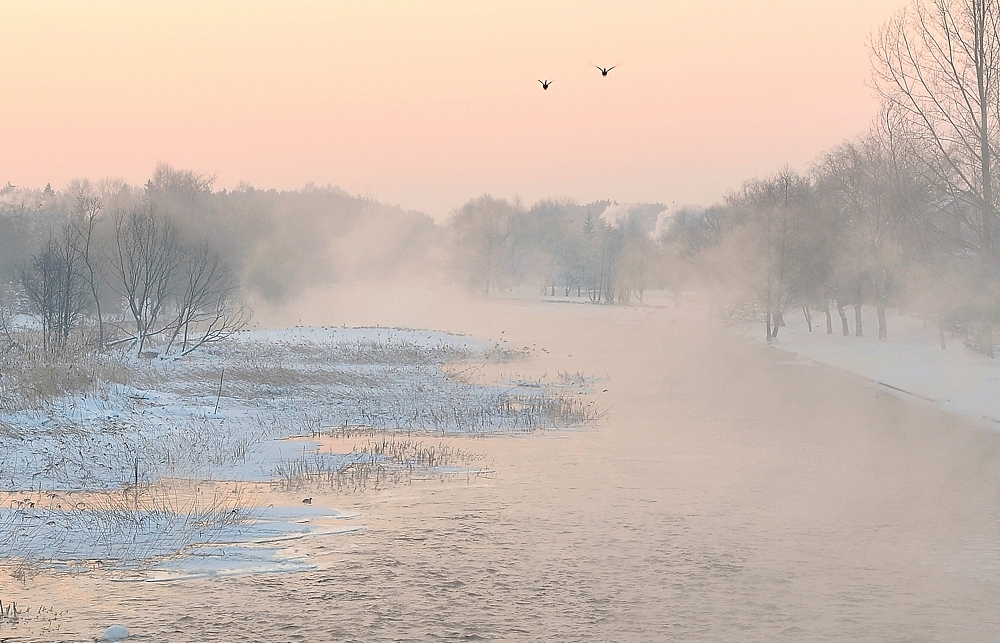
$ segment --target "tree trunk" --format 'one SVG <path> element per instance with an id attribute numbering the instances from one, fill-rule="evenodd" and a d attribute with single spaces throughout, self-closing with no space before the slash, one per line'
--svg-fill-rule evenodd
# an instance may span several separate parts
<path id="1" fill-rule="evenodd" d="M 807 323 L 808 332 L 812 332 L 811 314 L 808 306 L 802 306 L 803 311 L 805 319 Z"/>
<path id="2" fill-rule="evenodd" d="M 836 304 L 842 323 L 843 336 L 850 336 L 850 331 L 847 316 L 843 304 L 840 299 L 836 300 Z"/>
<path id="3" fill-rule="evenodd" d="M 855 337 L 863 337 L 862 305 L 858 303 L 859 304 L 854 304 L 855 314 Z"/>
<path id="4" fill-rule="evenodd" d="M 772 324 L 771 313 L 770 309 L 768 309 L 765 316 L 766 326 L 766 340 L 767 344 L 772 344 Z"/>
<path id="5" fill-rule="evenodd" d="M 944 325 L 942 320 L 939 317 L 938 324 L 940 343 L 941 350 L 946 350 L 946 338 Z"/>
<path id="6" fill-rule="evenodd" d="M 826 330 L 827 334 L 833 334 L 833 328 L 832 317 L 829 304 L 827 300 L 825 310 Z"/>
<path id="7" fill-rule="evenodd" d="M 887 339 L 887 324 L 884 304 L 880 302 L 876 305 L 877 310 L 879 329 L 878 336 L 880 340 Z"/>
<path id="8" fill-rule="evenodd" d="M 95 298 L 95 302 L 98 324 L 98 330 L 99 338 L 98 336 L 99 350 L 103 352 L 105 347 L 105 336 L 103 318 L 102 312 L 99 300 L 99 298 Z"/>
<path id="9" fill-rule="evenodd" d="M 975 37 L 974 41 L 978 97 L 979 101 L 979 162 L 982 193 L 982 230 L 983 238 L 980 251 L 992 260 L 994 247 L 994 224 L 991 145 L 991 104 L 995 99 L 995 76 L 991 83 L 989 76 L 996 74 L 996 68 L 986 68 L 995 64 L 995 60 L 990 60 L 990 54 L 995 55 L 995 50 L 987 51 L 992 38 L 996 37 L 995 32 L 991 35 L 988 14 L 990 10 L 985 2 L 973 3 Z M 989 356 L 992 357 L 993 350 L 991 342 L 988 348 Z M 992 340 L 992 328 L 989 328 L 989 339 Z"/>

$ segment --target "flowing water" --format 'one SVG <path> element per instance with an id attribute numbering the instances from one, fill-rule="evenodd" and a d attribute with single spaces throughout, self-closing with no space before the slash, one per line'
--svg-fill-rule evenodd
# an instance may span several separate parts
<path id="1" fill-rule="evenodd" d="M 358 495 L 315 496 L 314 503 L 361 515 L 344 523 L 365 530 L 302 540 L 294 546 L 320 567 L 313 571 L 167 583 L 112 582 L 98 573 L 66 576 L 44 574 L 0 589 L 0 598 L 50 610 L 12 629 L 0 623 L 0 639 L 71 640 L 91 639 L 114 621 L 128 625 L 140 641 L 428 641 L 455 640 L 570 641 L 682 641 L 789 640 L 967 641 L 1000 639 L 1000 439 L 982 429 L 921 405 L 888 396 L 860 379 L 740 340 L 707 320 L 697 309 L 662 307 L 623 308 L 509 303 L 489 305 L 486 315 L 413 321 L 536 346 L 535 360 L 505 367 L 533 377 L 567 372 L 597 376 L 595 397 L 609 415 L 593 429 L 461 441 L 493 463 L 496 477 L 426 481 Z"/>

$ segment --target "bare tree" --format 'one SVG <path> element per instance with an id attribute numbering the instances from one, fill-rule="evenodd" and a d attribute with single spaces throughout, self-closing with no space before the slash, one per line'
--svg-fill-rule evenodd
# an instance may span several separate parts
<path id="1" fill-rule="evenodd" d="M 593 273 L 594 279 L 594 293 L 591 300 L 598 302 L 615 303 L 617 288 L 617 277 L 620 271 L 623 243 L 623 235 L 609 223 L 599 218 L 595 230 L 596 241 L 594 249 L 594 256 L 595 264 Z"/>
<path id="2" fill-rule="evenodd" d="M 77 197 L 77 202 L 71 226 L 72 233 L 67 238 L 70 247 L 75 253 L 81 265 L 80 271 L 89 291 L 98 323 L 98 348 L 103 349 L 105 342 L 104 318 L 101 303 L 104 278 L 103 272 L 104 262 L 102 254 L 98 251 L 95 233 L 99 215 L 104 207 L 100 198 L 80 193 Z"/>
<path id="3" fill-rule="evenodd" d="M 162 320 L 175 294 L 176 280 L 184 260 L 182 244 L 177 229 L 170 220 L 159 215 L 149 203 L 119 213 L 115 218 L 115 243 L 108 259 L 112 289 L 123 298 L 128 314 L 133 321 L 134 333 L 131 338 L 135 343 L 137 352 L 141 353 L 149 339 L 173 327 L 173 317 L 165 325 Z"/>
<path id="4" fill-rule="evenodd" d="M 888 108 L 900 117 L 913 157 L 918 160 L 927 179 L 933 183 L 941 196 L 927 212 L 914 212 L 932 232 L 947 240 L 955 253 L 974 258 L 964 271 L 974 279 L 978 302 L 969 302 L 980 310 L 978 314 L 983 324 L 982 343 L 992 356 L 992 328 L 1000 301 L 1000 291 L 996 282 L 997 262 L 995 243 L 997 208 L 996 162 L 1000 127 L 1000 3 L 996 0 L 917 0 L 893 19 L 872 39 L 876 86 Z"/>
<path id="5" fill-rule="evenodd" d="M 828 186 L 832 192 L 839 232 L 838 264 L 846 264 L 846 270 L 832 272 L 841 275 L 836 281 L 849 284 L 855 309 L 855 334 L 860 337 L 863 333 L 861 305 L 872 304 L 876 309 L 879 325 L 879 339 L 885 339 L 888 333 L 885 310 L 896 291 L 899 278 L 900 249 L 898 231 L 902 214 L 897 193 L 898 179 L 892 156 L 892 129 L 881 128 L 881 117 L 876 128 L 856 142 L 844 143 L 827 154 L 818 168 L 818 180 Z"/>
<path id="6" fill-rule="evenodd" d="M 185 355 L 205 344 L 225 339 L 245 327 L 249 320 L 249 313 L 243 305 L 236 302 L 240 284 L 235 272 L 209 241 L 200 241 L 187 246 L 181 270 L 181 278 L 175 303 L 176 317 L 166 349 L 168 353 L 179 339 L 179 353 Z"/>
<path id="7" fill-rule="evenodd" d="M 16 348 L 19 344 L 14 336 L 13 327 L 11 317 L 14 307 L 8 292 L 4 289 L 0 288 L 0 336 L 2 336 L 7 350 Z"/>
<path id="8" fill-rule="evenodd" d="M 206 175 L 187 170 L 178 170 L 163 162 L 157 164 L 153 176 L 146 184 L 147 197 L 152 193 L 162 193 L 174 198 L 193 200 L 202 195 L 210 194 L 216 177 L 212 175 Z"/>
<path id="9" fill-rule="evenodd" d="M 73 233 L 72 227 L 66 226 L 60 239 L 50 234 L 38 253 L 32 256 L 20 274 L 20 281 L 32 310 L 41 322 L 43 334 L 43 346 L 45 350 L 64 346 L 72 330 L 77 327 L 86 309 L 87 299 L 85 283 L 79 270 L 78 257 L 69 240 Z"/>
<path id="10" fill-rule="evenodd" d="M 487 296 L 500 290 L 511 287 L 517 276 L 517 254 L 521 250 L 525 213 L 519 202 L 512 203 L 489 195 L 484 195 L 465 204 L 452 215 L 450 225 L 456 236 L 456 247 L 461 255 L 460 261 L 470 272 L 471 279 L 481 288 Z"/>
<path id="11" fill-rule="evenodd" d="M 626 303 L 634 296 L 641 303 L 648 284 L 651 260 L 658 249 L 650 236 L 651 231 L 638 216 L 631 216 L 622 224 L 623 244 L 622 252 L 621 273 L 618 280 L 619 300 Z"/>
<path id="12" fill-rule="evenodd" d="M 784 325 L 784 312 L 795 299 L 803 294 L 802 290 L 803 277 L 809 273 L 803 264 L 811 258 L 806 244 L 812 237 L 808 235 L 807 218 L 810 213 L 811 186 L 806 179 L 786 169 L 768 179 L 748 181 L 739 192 L 730 196 L 729 201 L 740 223 L 734 240 L 736 251 L 742 258 L 738 279 L 745 282 L 753 301 L 750 307 L 762 310 L 768 343 L 777 337 L 780 327 Z"/>

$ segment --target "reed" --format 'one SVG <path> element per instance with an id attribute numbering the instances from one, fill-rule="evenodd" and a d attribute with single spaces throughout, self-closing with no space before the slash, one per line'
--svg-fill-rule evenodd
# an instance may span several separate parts
<path id="1" fill-rule="evenodd" d="M 316 488 L 340 492 L 359 492 L 378 489 L 391 484 L 407 484 L 416 477 L 438 477 L 459 473 L 478 476 L 486 474 L 489 470 L 482 465 L 480 457 L 468 451 L 443 442 L 427 442 L 389 434 L 382 434 L 377 437 L 371 437 L 362 445 L 355 446 L 350 453 L 343 455 L 316 453 L 304 453 L 301 457 L 282 460 L 274 470 L 274 488 L 283 491 Z"/>

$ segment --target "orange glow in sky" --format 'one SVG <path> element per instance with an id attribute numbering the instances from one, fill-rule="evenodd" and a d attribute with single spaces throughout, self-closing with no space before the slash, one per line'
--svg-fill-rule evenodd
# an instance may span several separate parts
<path id="1" fill-rule="evenodd" d="M 788 165 L 802 170 L 824 149 L 863 130 L 878 109 L 870 88 L 866 37 L 904 4 L 901 0 L 598 1 L 358 0 L 213 1 L 33 0 L 0 3 L 0 184 L 63 187 L 71 178 L 113 176 L 142 183 L 158 161 L 218 176 L 217 187 L 233 188 L 241 179 L 261 188 L 299 188 L 308 182 L 331 185 L 438 216 L 484 192 L 531 201 L 547 196 L 626 201 L 712 202 L 747 178 Z M 592 65 L 620 65 L 604 78 Z M 536 79 L 556 81 L 544 92 Z"/>

